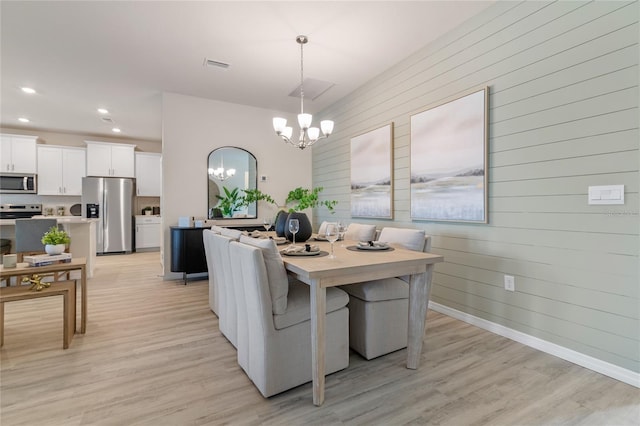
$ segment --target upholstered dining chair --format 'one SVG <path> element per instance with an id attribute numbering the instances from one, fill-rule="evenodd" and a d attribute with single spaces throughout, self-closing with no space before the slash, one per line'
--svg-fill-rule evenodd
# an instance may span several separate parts
<path id="1" fill-rule="evenodd" d="M 310 290 L 308 285 L 287 278 L 282 259 L 278 263 L 276 255 L 280 256 L 273 240 L 265 240 L 249 245 L 250 241 L 230 243 L 230 254 L 236 287 L 243 287 L 243 297 L 237 299 L 246 306 L 238 310 L 247 316 L 240 316 L 239 337 L 246 329 L 246 337 L 238 348 L 238 363 L 245 363 L 244 370 L 263 396 L 268 397 L 308 382 L 312 380 L 311 360 Z M 325 365 L 327 375 L 345 368 L 349 365 L 347 294 L 337 288 L 328 288 L 326 295 L 326 317 L 325 334 L 326 342 Z M 288 290 L 284 301 L 282 294 L 284 287 Z M 282 309 L 282 313 L 276 314 L 273 309 Z M 274 296 L 273 289 L 277 289 L 278 294 Z"/>
<path id="2" fill-rule="evenodd" d="M 344 240 L 361 241 L 373 241 L 376 236 L 376 229 L 375 225 L 362 224 L 358 223 L 350 223 L 345 231 Z"/>
<path id="3" fill-rule="evenodd" d="M 215 278 L 215 270 L 214 265 L 215 265 L 213 241 L 212 236 L 217 233 L 206 228 L 203 232 L 203 242 L 208 272 L 209 292 L 209 304 L 210 308 L 215 315 L 219 316 L 218 300 L 219 301 L 218 289 Z"/>
<path id="4" fill-rule="evenodd" d="M 349 294 L 349 303 L 350 319 L 349 323 L 350 347 L 368 360 L 407 347 L 409 277 L 401 277 L 376 280 L 355 284 L 340 287 Z M 380 232 L 379 240 L 400 247 L 412 250 L 428 252 L 431 248 L 431 238 L 422 230 L 386 227 Z"/>
<path id="5" fill-rule="evenodd" d="M 237 313 L 235 295 L 232 279 L 231 262 L 229 256 L 229 245 L 233 238 L 213 233 L 209 237 L 212 241 L 212 253 L 214 280 L 217 289 L 219 329 L 234 347 L 237 347 Z"/>

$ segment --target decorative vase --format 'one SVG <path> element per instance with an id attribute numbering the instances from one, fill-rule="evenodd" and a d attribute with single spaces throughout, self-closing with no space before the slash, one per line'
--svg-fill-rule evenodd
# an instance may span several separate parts
<path id="1" fill-rule="evenodd" d="M 54 245 L 50 244 L 46 244 L 48 245 L 45 245 L 45 252 L 50 255 L 58 255 L 63 253 L 65 249 L 65 244 L 58 244 Z"/>
<path id="2" fill-rule="evenodd" d="M 313 232 L 311 224 L 306 214 L 301 212 L 293 212 L 288 214 L 284 231 L 286 239 L 293 242 L 293 234 L 289 231 L 288 226 L 290 219 L 298 219 L 299 223 L 299 230 L 296 234 L 295 237 L 296 242 L 303 242 L 308 240 L 311 236 Z"/>
<path id="3" fill-rule="evenodd" d="M 276 216 L 274 225 L 276 234 L 279 237 L 284 237 L 285 235 L 285 226 L 288 226 L 287 218 L 289 213 L 287 211 L 283 210 L 279 210 Z"/>

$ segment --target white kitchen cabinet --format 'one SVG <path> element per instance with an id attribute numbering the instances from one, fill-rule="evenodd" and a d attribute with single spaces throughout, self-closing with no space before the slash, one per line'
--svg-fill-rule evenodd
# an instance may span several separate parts
<path id="1" fill-rule="evenodd" d="M 37 169 L 36 164 L 36 136 L 15 135 L 7 134 L 0 134 L 0 171 L 10 173 L 31 173 L 35 174 Z"/>
<path id="2" fill-rule="evenodd" d="M 139 196 L 148 196 L 161 197 L 161 182 L 162 178 L 161 167 L 161 154 L 157 153 L 149 153 L 137 152 L 135 155 L 135 170 L 137 194 Z"/>
<path id="3" fill-rule="evenodd" d="M 37 163 L 38 183 L 38 195 L 71 195 L 78 196 L 82 195 L 82 178 L 86 176 L 86 149 L 67 147 L 40 145 L 37 148 L 38 159 Z"/>
<path id="4" fill-rule="evenodd" d="M 138 215 L 135 219 L 135 246 L 136 250 L 141 249 L 159 249 L 161 241 L 161 217 L 157 216 Z"/>
<path id="5" fill-rule="evenodd" d="M 84 141 L 87 145 L 87 154 L 86 168 L 87 176 L 114 177 L 135 177 L 135 145 L 102 142 L 90 141 Z"/>

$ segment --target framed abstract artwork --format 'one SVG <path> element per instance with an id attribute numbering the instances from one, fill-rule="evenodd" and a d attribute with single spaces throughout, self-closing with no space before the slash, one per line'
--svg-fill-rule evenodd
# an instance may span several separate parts
<path id="1" fill-rule="evenodd" d="M 350 200 L 352 217 L 359 217 L 393 219 L 393 123 L 367 132 L 351 139 L 351 172 L 350 179 L 351 185 Z"/>
<path id="2" fill-rule="evenodd" d="M 487 141 L 488 89 L 486 87 L 411 116 L 410 125 L 410 199 L 411 218 L 415 220 L 455 221 L 487 223 Z"/>

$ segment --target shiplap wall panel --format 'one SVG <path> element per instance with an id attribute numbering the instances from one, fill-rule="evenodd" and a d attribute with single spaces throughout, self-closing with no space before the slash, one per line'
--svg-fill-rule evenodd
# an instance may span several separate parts
<path id="1" fill-rule="evenodd" d="M 334 134 L 313 148 L 313 184 L 325 188 L 321 198 L 340 200 L 334 216 L 322 209 L 314 211 L 314 221 L 343 219 L 385 226 L 421 228 L 433 237 L 432 251 L 445 255 L 445 262 L 435 267 L 432 300 L 640 373 L 639 349 L 640 299 L 640 228 L 639 220 L 640 152 L 638 148 L 638 2 L 498 2 L 477 16 L 371 80 L 320 114 L 337 122 Z M 411 220 L 410 215 L 410 116 L 483 86 L 489 86 L 488 225 Z M 394 122 L 394 220 L 351 219 L 349 206 L 350 138 L 389 123 Z M 589 206 L 587 200 L 588 185 L 625 184 L 625 205 Z M 503 288 L 503 274 L 516 276 L 516 292 L 506 292 Z"/>
<path id="2" fill-rule="evenodd" d="M 480 297 L 442 286 L 433 289 L 434 296 L 455 309 L 466 310 L 470 313 L 521 331 L 562 345 L 584 353 L 591 353 L 594 357 L 602 359 L 609 359 L 611 363 L 629 365 L 631 370 L 639 365 L 637 356 L 638 346 L 633 339 L 592 329 L 575 323 L 540 314 L 534 311 L 515 307 L 507 303 L 503 303 Z M 632 332 L 636 330 L 626 330 Z"/>
<path id="3" fill-rule="evenodd" d="M 532 306 L 536 306 L 536 312 L 542 315 L 553 317 L 569 322 L 575 322 L 575 318 L 580 318 L 579 325 L 619 336 L 628 341 L 633 342 L 621 334 L 623 330 L 630 330 L 639 333 L 638 324 L 633 317 L 621 315 L 615 315 L 595 309 L 591 306 L 582 306 L 577 302 L 582 302 L 577 295 L 572 294 L 569 302 L 557 300 L 549 300 L 545 297 L 541 297 L 531 293 L 521 291 L 507 298 L 503 289 L 496 286 L 486 284 L 474 279 L 470 280 L 451 275 L 441 274 L 439 279 L 440 286 L 462 293 L 468 294 L 502 303 L 508 303 L 512 306 L 526 310 Z M 615 297 L 609 297 L 608 302 L 615 301 Z"/>

